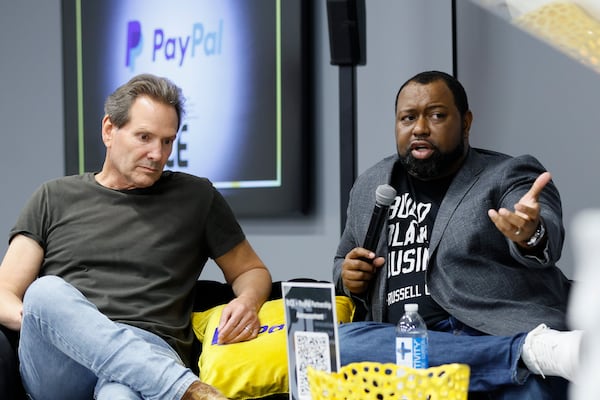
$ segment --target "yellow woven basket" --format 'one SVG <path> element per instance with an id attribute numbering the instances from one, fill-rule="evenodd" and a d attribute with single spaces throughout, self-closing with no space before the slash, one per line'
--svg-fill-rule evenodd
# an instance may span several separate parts
<path id="1" fill-rule="evenodd" d="M 415 369 L 398 366 L 394 364 L 385 364 L 369 362 L 347 364 L 339 372 L 329 373 L 308 367 L 307 374 L 312 400 L 385 400 L 389 399 L 422 400 L 467 400 L 470 370 L 468 366 L 463 364 L 450 364 L 424 369 Z"/>

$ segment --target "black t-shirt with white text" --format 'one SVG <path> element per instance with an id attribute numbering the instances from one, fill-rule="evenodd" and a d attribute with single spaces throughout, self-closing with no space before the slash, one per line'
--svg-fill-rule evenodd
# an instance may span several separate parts
<path id="1" fill-rule="evenodd" d="M 413 178 L 400 168 L 396 168 L 391 184 L 397 191 L 397 195 L 389 209 L 388 230 L 387 279 L 387 294 L 386 298 L 387 312 L 387 321 L 396 324 L 404 312 L 404 303 L 419 303 L 419 312 L 429 327 L 449 315 L 431 297 L 426 284 L 426 274 L 429 258 L 429 241 L 439 207 L 453 177 L 429 181 L 423 181 Z"/>

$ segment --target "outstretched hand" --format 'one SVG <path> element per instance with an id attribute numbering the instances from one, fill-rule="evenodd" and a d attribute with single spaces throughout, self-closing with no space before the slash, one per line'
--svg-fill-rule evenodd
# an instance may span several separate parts
<path id="1" fill-rule="evenodd" d="M 544 172 L 538 176 L 530 189 L 519 201 L 514 207 L 514 212 L 502 207 L 497 211 L 492 209 L 488 210 L 488 215 L 499 231 L 503 233 L 507 238 L 519 244 L 522 244 L 532 237 L 540 222 L 540 211 L 541 207 L 538 200 L 541 192 L 552 178 L 550 172 Z"/>

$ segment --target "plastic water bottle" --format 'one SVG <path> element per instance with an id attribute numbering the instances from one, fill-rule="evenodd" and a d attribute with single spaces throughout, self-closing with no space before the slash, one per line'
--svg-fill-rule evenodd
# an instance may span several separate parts
<path id="1" fill-rule="evenodd" d="M 426 324 L 418 312 L 418 304 L 405 304 L 404 308 L 405 312 L 399 321 L 396 330 L 396 364 L 402 366 L 413 368 L 428 368 L 428 334 Z"/>

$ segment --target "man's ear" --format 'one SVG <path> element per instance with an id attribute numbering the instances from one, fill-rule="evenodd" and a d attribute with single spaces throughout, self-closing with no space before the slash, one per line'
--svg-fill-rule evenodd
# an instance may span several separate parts
<path id="1" fill-rule="evenodd" d="M 466 139 L 468 139 L 472 122 L 473 120 L 473 115 L 471 111 L 469 110 L 468 109 L 464 116 L 463 121 L 463 134 Z"/>
<path id="2" fill-rule="evenodd" d="M 112 136 L 116 128 L 112 123 L 109 116 L 105 115 L 102 120 L 102 140 L 107 148 L 110 144 L 112 140 Z"/>

